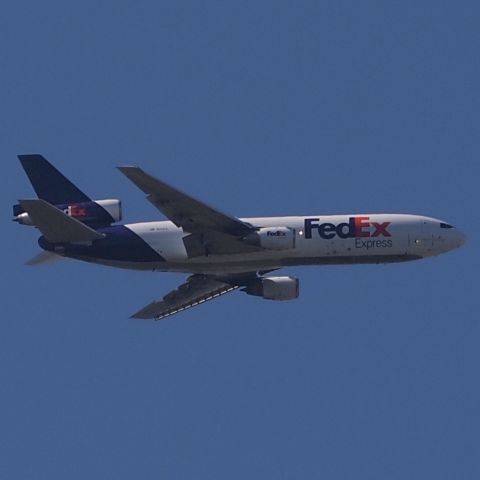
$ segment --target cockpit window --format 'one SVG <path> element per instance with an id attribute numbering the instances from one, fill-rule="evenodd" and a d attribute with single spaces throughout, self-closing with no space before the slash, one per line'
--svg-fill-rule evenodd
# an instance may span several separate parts
<path id="1" fill-rule="evenodd" d="M 455 228 L 451 225 L 446 223 L 440 223 L 440 228 L 448 229 Z"/>

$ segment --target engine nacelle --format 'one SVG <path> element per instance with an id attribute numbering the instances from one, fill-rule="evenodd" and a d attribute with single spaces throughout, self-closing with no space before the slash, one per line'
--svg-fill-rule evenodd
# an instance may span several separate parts
<path id="1" fill-rule="evenodd" d="M 117 199 L 106 199 L 102 200 L 97 200 L 93 202 L 98 205 L 108 212 L 112 219 L 112 223 L 118 222 L 122 220 L 122 209 L 121 200 Z"/>
<path id="2" fill-rule="evenodd" d="M 107 225 L 121 220 L 122 216 L 121 201 L 117 199 L 106 199 L 69 204 L 54 205 L 68 215 L 84 223 L 91 225 Z M 28 213 L 24 211 L 20 205 L 13 206 L 14 216 L 14 221 L 24 225 L 34 225 L 34 224 Z"/>
<path id="3" fill-rule="evenodd" d="M 260 228 L 256 231 L 246 236 L 243 240 L 248 244 L 271 250 L 282 250 L 293 249 L 295 246 L 295 229 L 287 227 L 263 227 L 265 228 Z"/>
<path id="4" fill-rule="evenodd" d="M 243 289 L 247 294 L 261 297 L 265 299 L 274 300 L 292 300 L 298 298 L 299 294 L 299 281 L 296 277 L 283 276 L 281 277 L 266 277 L 258 278 Z"/>

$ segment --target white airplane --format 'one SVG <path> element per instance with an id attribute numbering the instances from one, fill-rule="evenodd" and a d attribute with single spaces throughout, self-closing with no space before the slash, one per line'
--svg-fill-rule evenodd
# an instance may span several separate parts
<path id="1" fill-rule="evenodd" d="M 439 255 L 461 246 L 466 238 L 460 231 L 444 221 L 424 216 L 405 214 L 362 214 L 243 218 L 230 216 L 187 195 L 133 166 L 118 167 L 120 171 L 147 195 L 147 199 L 170 220 L 117 225 L 113 224 L 121 220 L 121 201 L 114 199 L 93 201 L 67 179 L 40 154 L 18 156 L 39 198 L 21 200 L 14 207 L 14 220 L 21 224 L 36 226 L 42 234 L 38 243 L 44 251 L 27 263 L 35 265 L 59 256 L 110 266 L 140 270 L 191 273 L 185 283 L 159 300 L 151 303 L 134 314 L 132 318 L 161 319 L 239 289 L 249 294 L 272 300 L 292 300 L 299 296 L 299 279 L 289 276 L 269 276 L 265 275 L 284 267 L 306 265 L 365 264 L 402 262 Z"/>

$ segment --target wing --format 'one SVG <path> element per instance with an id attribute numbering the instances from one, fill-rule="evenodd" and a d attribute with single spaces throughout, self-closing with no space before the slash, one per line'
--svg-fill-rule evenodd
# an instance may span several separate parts
<path id="1" fill-rule="evenodd" d="M 223 213 L 187 195 L 146 173 L 138 167 L 132 166 L 122 166 L 117 168 L 147 195 L 147 199 L 159 210 L 176 225 L 191 233 L 199 233 L 207 231 L 216 231 L 239 237 L 242 237 L 255 230 L 252 226 L 234 217 Z"/>
<path id="2" fill-rule="evenodd" d="M 142 309 L 131 316 L 131 318 L 140 319 L 152 319 L 159 320 L 192 307 L 196 306 L 218 297 L 239 288 L 236 282 L 228 283 L 224 280 L 209 276 L 203 275 L 191 275 L 186 282 L 173 291 L 164 296 L 160 301 L 154 301 Z"/>

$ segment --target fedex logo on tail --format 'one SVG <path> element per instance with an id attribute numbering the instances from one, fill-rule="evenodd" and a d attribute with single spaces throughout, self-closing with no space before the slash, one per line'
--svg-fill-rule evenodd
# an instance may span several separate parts
<path id="1" fill-rule="evenodd" d="M 87 213 L 86 208 L 82 207 L 78 207 L 80 206 L 73 204 L 68 206 L 64 210 L 63 208 L 63 212 L 68 215 L 72 217 L 86 217 Z"/>
<path id="2" fill-rule="evenodd" d="M 328 222 L 319 224 L 320 218 L 306 218 L 304 222 L 304 233 L 306 239 L 311 239 L 313 230 L 317 230 L 319 236 L 323 239 L 329 240 L 337 236 L 342 239 L 368 237 L 390 237 L 391 235 L 388 228 L 392 222 L 371 222 L 369 216 L 360 216 L 356 217 L 349 217 L 348 223 L 344 222 L 336 225 Z"/>

